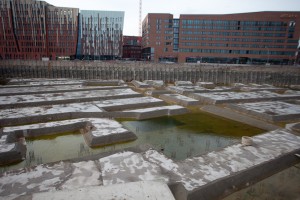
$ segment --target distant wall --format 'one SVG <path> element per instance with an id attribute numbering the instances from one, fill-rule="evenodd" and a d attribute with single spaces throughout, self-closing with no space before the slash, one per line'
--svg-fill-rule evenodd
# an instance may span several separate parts
<path id="1" fill-rule="evenodd" d="M 101 79 L 105 80 L 112 79 L 118 79 L 126 81 L 139 80 L 137 81 L 150 80 L 163 80 L 167 83 L 172 83 L 176 81 L 191 81 L 194 83 L 198 81 L 213 82 L 219 84 L 228 84 L 237 82 L 242 83 L 272 84 L 279 86 L 295 85 L 300 84 L 300 66 L 264 66 L 242 65 L 210 64 L 166 64 L 142 62 L 100 62 L 78 61 L 33 61 L 11 60 L 0 61 L 0 78 L 61 78 L 84 79 Z"/>

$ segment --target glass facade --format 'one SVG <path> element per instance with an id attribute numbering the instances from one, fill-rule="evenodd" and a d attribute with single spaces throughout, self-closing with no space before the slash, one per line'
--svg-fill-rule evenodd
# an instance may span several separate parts
<path id="1" fill-rule="evenodd" d="M 79 19 L 78 44 L 77 49 L 77 58 L 82 59 L 105 60 L 109 60 L 122 57 L 122 41 L 123 33 L 124 15 L 124 11 L 95 11 L 83 10 L 80 12 Z"/>

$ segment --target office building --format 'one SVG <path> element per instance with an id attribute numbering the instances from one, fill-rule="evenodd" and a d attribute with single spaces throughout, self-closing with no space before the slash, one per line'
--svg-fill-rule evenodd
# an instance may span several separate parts
<path id="1" fill-rule="evenodd" d="M 78 34 L 78 17 L 79 9 L 75 8 L 56 7 L 49 5 L 46 8 L 47 20 L 46 24 L 47 32 L 47 56 L 51 59 L 74 59 L 76 55 L 76 51 Z"/>
<path id="2" fill-rule="evenodd" d="M 143 57 L 154 61 L 189 62 L 233 63 L 254 64 L 270 63 L 277 64 L 288 64 L 299 63 L 299 57 L 300 19 L 300 12 L 259 12 L 235 14 L 215 15 L 180 15 L 180 19 L 173 19 L 172 14 L 148 14 L 143 22 L 142 53 Z"/>
<path id="3" fill-rule="evenodd" d="M 123 54 L 122 58 L 124 59 L 131 60 L 141 60 L 141 44 L 142 38 L 138 36 L 123 36 Z"/>
<path id="4" fill-rule="evenodd" d="M 58 57 L 66 57 L 75 56 L 76 52 L 77 31 L 78 9 L 72 8 L 61 8 L 55 7 L 43 1 L 25 0 L 4 0 L 0 2 L 0 16 L 2 20 L 0 20 L 0 59 L 32 59 L 39 60 L 45 57 L 52 59 L 56 59 Z"/>
<path id="5" fill-rule="evenodd" d="M 124 15 L 124 11 L 101 11 L 81 10 L 79 16 L 78 39 L 77 54 L 77 58 L 83 60 L 110 60 L 122 57 L 122 41 L 123 33 Z"/>

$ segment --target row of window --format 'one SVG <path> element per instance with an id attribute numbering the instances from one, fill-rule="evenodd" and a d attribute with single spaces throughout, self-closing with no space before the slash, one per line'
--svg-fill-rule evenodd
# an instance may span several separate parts
<path id="1" fill-rule="evenodd" d="M 181 52 L 198 53 L 213 53 L 230 54 L 247 54 L 264 55 L 283 55 L 294 56 L 296 52 L 292 51 L 268 51 L 250 50 L 235 50 L 217 49 L 196 49 L 182 48 L 178 50 Z"/>
<path id="2" fill-rule="evenodd" d="M 244 26 L 287 26 L 287 24 L 286 22 L 266 21 L 246 21 L 228 20 L 182 20 L 182 24 L 193 24 L 198 25 L 196 24 L 213 25 L 226 25 L 226 26 L 230 25 L 235 26 L 239 25 Z"/>
<path id="3" fill-rule="evenodd" d="M 180 28 L 187 29 L 200 29 L 217 30 L 242 30 L 259 31 L 285 31 L 288 29 L 285 27 L 250 27 L 252 26 L 248 27 L 232 26 L 208 26 L 190 25 L 184 25 Z"/>
<path id="4" fill-rule="evenodd" d="M 190 34 L 197 35 L 214 35 L 231 36 L 248 36 L 265 37 L 284 37 L 287 35 L 284 33 L 266 33 L 248 32 L 219 32 L 201 31 L 182 31 L 182 34 L 187 35 L 192 35 Z M 288 36 L 289 38 L 292 38 L 292 33 L 290 37 L 290 35 Z"/>
<path id="5" fill-rule="evenodd" d="M 224 37 L 220 38 L 202 37 L 183 37 L 180 39 L 185 40 L 194 40 L 211 41 L 225 41 L 242 42 L 260 42 L 277 43 L 283 43 L 286 41 L 282 39 L 266 39 L 248 38 L 226 38 Z M 291 43 L 298 43 L 298 40 L 289 40 L 286 42 Z"/>
<path id="6" fill-rule="evenodd" d="M 189 42 L 185 42 L 180 44 L 182 45 L 180 46 L 208 46 L 213 47 L 211 46 L 218 47 L 234 47 L 251 48 L 261 48 L 259 49 L 266 48 L 285 48 L 285 46 L 283 45 L 268 45 L 250 44 L 235 44 L 217 43 L 205 43 Z M 286 48 L 291 49 L 297 49 L 298 45 L 287 45 Z"/>

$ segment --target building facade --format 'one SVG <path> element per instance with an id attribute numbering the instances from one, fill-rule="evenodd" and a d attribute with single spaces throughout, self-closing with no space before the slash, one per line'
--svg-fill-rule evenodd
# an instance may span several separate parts
<path id="1" fill-rule="evenodd" d="M 57 8 L 43 1 L 25 0 L 4 0 L 0 2 L 0 18 L 1 16 L 0 25 L 0 59 L 34 59 L 39 60 L 45 57 L 55 59 L 60 56 L 69 57 L 75 55 L 76 51 L 77 31 L 78 9 L 70 8 Z"/>
<path id="2" fill-rule="evenodd" d="M 122 42 L 124 18 L 124 12 L 118 11 L 81 11 L 80 16 L 78 8 L 55 7 L 44 1 L 28 0 L 0 0 L 0 59 L 24 59 L 39 60 L 46 58 L 51 60 L 62 59 L 75 59 L 76 57 L 80 59 L 101 59 L 105 60 L 118 58 L 122 58 Z"/>
<path id="3" fill-rule="evenodd" d="M 172 14 L 148 14 L 143 22 L 143 28 L 142 53 L 144 57 L 150 57 L 152 61 L 191 62 L 237 63 L 250 64 L 259 64 L 263 63 L 282 64 L 288 64 L 299 63 L 299 57 L 300 19 L 300 12 L 256 12 L 254 13 L 231 14 L 221 15 L 180 15 L 180 19 L 173 19 Z"/>
<path id="4" fill-rule="evenodd" d="M 122 41 L 123 33 L 124 15 L 124 11 L 95 11 L 83 10 L 80 11 L 79 20 L 78 39 L 77 54 L 77 58 L 83 60 L 110 60 L 122 57 Z"/>
<path id="5" fill-rule="evenodd" d="M 141 60 L 141 47 L 142 37 L 136 36 L 123 36 L 123 53 L 122 57 L 123 59 L 134 60 Z"/>
<path id="6" fill-rule="evenodd" d="M 49 5 L 46 7 L 47 23 L 46 21 L 47 35 L 46 39 L 47 41 L 47 55 L 51 60 L 56 59 L 74 59 L 76 55 L 77 42 L 78 34 L 78 19 L 79 9 L 75 8 L 56 7 Z"/>

